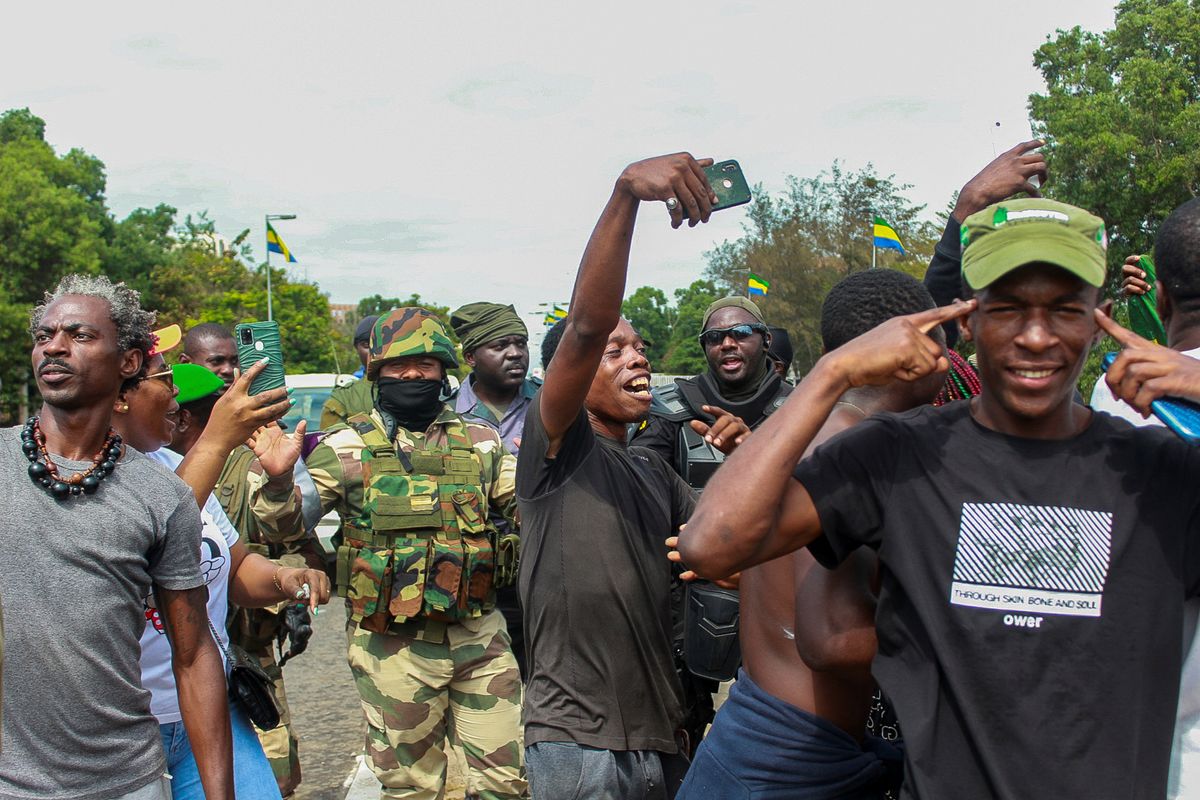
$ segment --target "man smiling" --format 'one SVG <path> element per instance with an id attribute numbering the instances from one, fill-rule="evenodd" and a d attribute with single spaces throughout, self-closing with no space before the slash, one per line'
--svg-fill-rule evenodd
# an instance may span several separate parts
<path id="1" fill-rule="evenodd" d="M 713 479 L 680 542 L 683 559 L 701 575 L 720 576 L 807 545 L 822 564 L 836 566 L 861 544 L 877 549 L 881 568 L 875 676 L 896 707 L 907 742 L 903 798 L 1164 797 L 1181 657 L 1181 598 L 1200 592 L 1200 506 L 1194 488 L 1200 476 L 1200 453 L 1164 431 L 1140 429 L 1075 402 L 1075 384 L 1089 351 L 1105 329 L 1131 346 L 1109 372 L 1124 397 L 1136 398 L 1140 409 L 1163 392 L 1200 397 L 1200 381 L 1147 380 L 1167 357 L 1104 317 L 1105 239 L 1103 221 L 1080 209 L 1038 198 L 998 203 L 967 218 L 962 229 L 964 290 L 976 299 L 889 322 L 823 357 L 786 403 Z M 928 330 L 954 316 L 976 348 L 983 390 L 974 400 L 869 419 L 825 445 L 788 474 L 843 391 L 852 386 L 916 377 L 947 366 Z"/>
<path id="2" fill-rule="evenodd" d="M 688 516 L 695 502 L 690 488 L 653 451 L 626 445 L 626 426 L 643 420 L 650 409 L 649 367 L 642 338 L 620 314 L 634 225 L 641 201 L 666 200 L 676 228 L 686 207 L 693 225 L 709 218 L 712 197 L 700 162 L 682 153 L 633 163 L 621 175 L 591 237 L 578 272 L 569 316 L 548 334 L 542 357 L 549 357 L 545 384 L 532 402 L 526 420 L 516 482 L 524 526 L 519 588 L 524 613 L 530 668 L 524 719 L 531 793 L 536 800 L 576 797 L 656 800 L 672 796 L 682 776 L 678 729 L 682 718 L 681 691 L 671 658 L 670 571 L 665 540 Z M 710 428 L 697 422 L 698 431 L 720 445 L 733 446 L 747 430 L 742 422 L 724 414 Z"/>

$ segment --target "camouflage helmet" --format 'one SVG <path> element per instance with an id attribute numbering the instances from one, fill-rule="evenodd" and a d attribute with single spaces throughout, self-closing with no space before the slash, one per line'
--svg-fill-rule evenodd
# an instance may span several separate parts
<path id="1" fill-rule="evenodd" d="M 404 357 L 429 355 L 438 358 L 448 369 L 458 367 L 455 347 L 440 319 L 428 310 L 418 307 L 393 308 L 388 314 L 379 317 L 371 331 L 366 376 L 369 380 L 375 380 L 385 362 Z"/>

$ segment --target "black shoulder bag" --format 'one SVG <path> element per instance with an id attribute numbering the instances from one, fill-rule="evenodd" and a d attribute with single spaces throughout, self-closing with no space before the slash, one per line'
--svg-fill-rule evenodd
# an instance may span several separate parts
<path id="1" fill-rule="evenodd" d="M 224 646 L 210 619 L 209 627 L 217 646 L 221 649 L 230 668 L 228 683 L 228 692 L 231 699 L 239 703 L 252 722 L 261 730 L 272 730 L 280 724 L 280 717 L 273 689 L 273 682 L 257 661 L 236 645 Z"/>

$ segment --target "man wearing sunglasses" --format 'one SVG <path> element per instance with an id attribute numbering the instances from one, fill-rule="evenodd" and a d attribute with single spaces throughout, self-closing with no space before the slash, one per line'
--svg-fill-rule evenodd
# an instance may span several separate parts
<path id="1" fill-rule="evenodd" d="M 692 419 L 710 423 L 713 418 L 703 407 L 718 406 L 741 418 L 753 430 L 783 403 L 793 387 L 780 376 L 768 354 L 772 338 L 759 307 L 746 297 L 732 296 L 714 301 L 705 312 L 699 337 L 709 367 L 705 373 L 655 390 L 650 417 L 637 432 L 633 443 L 657 451 L 690 486 L 700 491 L 725 456 L 695 432 L 689 424 Z M 697 676 L 692 670 L 726 680 L 734 678 L 738 659 L 731 652 L 737 640 L 708 638 L 697 625 L 685 632 L 700 638 L 687 642 L 693 664 L 676 659 L 686 698 L 685 726 L 694 752 L 714 714 L 713 695 L 719 686 L 716 680 Z M 687 589 L 681 580 L 673 583 L 672 603 L 677 653 L 683 653 L 685 593 L 707 609 L 705 616 L 719 619 L 735 613 L 735 598 L 730 592 L 701 583 Z"/>

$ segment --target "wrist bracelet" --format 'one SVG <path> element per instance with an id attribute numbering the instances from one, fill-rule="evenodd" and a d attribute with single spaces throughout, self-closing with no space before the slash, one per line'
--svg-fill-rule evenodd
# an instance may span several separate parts
<path id="1" fill-rule="evenodd" d="M 286 594 L 281 584 L 279 577 L 283 567 L 278 567 L 273 576 L 273 584 L 280 594 L 286 596 Z"/>

